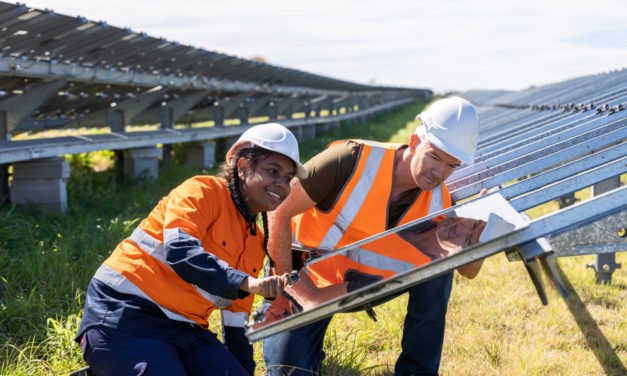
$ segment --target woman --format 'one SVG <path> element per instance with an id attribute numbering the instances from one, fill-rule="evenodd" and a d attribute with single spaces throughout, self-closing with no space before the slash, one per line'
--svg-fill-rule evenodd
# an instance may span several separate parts
<path id="1" fill-rule="evenodd" d="M 88 287 L 84 313 L 77 337 L 90 368 L 98 375 L 240 375 L 253 374 L 255 366 L 252 355 L 252 348 L 244 336 L 244 327 L 252 306 L 254 294 L 272 298 L 281 292 L 287 281 L 286 275 L 257 279 L 267 250 L 265 239 L 256 223 L 257 214 L 261 212 L 267 236 L 266 212 L 274 210 L 290 192 L 290 181 L 295 175 L 304 176 L 306 171 L 299 161 L 298 144 L 293 134 L 281 125 L 272 123 L 255 126 L 246 131 L 228 151 L 221 177 L 199 176 L 188 179 L 164 197 L 128 238 L 122 241 L 107 260 L 97 270 Z M 208 316 L 217 309 L 221 309 L 224 345 L 208 329 Z"/>

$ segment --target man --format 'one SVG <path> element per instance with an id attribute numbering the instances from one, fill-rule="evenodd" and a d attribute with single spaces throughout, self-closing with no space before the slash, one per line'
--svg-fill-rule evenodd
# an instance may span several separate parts
<path id="1" fill-rule="evenodd" d="M 451 206 L 451 199 L 444 182 L 462 162 L 473 163 L 479 122 L 474 106 L 462 98 L 451 97 L 437 101 L 418 116 L 422 123 L 410 137 L 408 145 L 381 144 L 368 141 L 347 141 L 334 143 L 307 163 L 308 178 L 292 181 L 292 195 L 270 216 L 270 234 L 268 247 L 276 265 L 273 272 L 280 275 L 293 269 L 291 243 L 311 249 L 332 250 L 352 243 Z M 453 276 L 452 272 L 410 288 L 402 342 L 402 351 L 395 367 L 396 375 L 438 374 L 444 331 L 445 317 Z M 267 338 L 262 345 L 269 375 L 310 375 L 319 373 L 324 354 L 322 346 L 325 333 L 331 318 Z M 400 242 L 369 250 L 373 257 L 422 265 L 426 256 L 415 252 L 404 252 Z M 459 269 L 460 273 L 473 278 L 482 263 L 478 262 Z"/>

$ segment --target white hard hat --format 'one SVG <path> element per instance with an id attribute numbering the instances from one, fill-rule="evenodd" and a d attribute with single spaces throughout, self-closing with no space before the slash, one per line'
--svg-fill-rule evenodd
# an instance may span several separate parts
<path id="1" fill-rule="evenodd" d="M 515 229 L 515 225 L 507 221 L 497 214 L 495 213 L 490 213 L 487 223 L 485 227 L 480 236 L 479 241 L 482 242 L 491 240 L 503 235 L 507 234 Z"/>
<path id="2" fill-rule="evenodd" d="M 252 147 L 252 144 L 271 151 L 279 153 L 291 159 L 296 165 L 296 177 L 303 178 L 307 176 L 307 169 L 299 162 L 299 153 L 298 142 L 296 138 L 290 130 L 282 125 L 277 123 L 267 123 L 254 126 L 244 132 L 235 143 L 228 151 L 226 155 L 227 164 L 233 155 L 239 150 L 246 147 Z"/>
<path id="3" fill-rule="evenodd" d="M 471 103 L 460 97 L 453 96 L 436 101 L 429 108 L 418 115 L 424 125 L 428 140 L 434 145 L 448 154 L 466 163 L 470 164 L 474 162 L 474 155 L 476 147 L 479 129 L 479 121 L 475 107 Z"/>

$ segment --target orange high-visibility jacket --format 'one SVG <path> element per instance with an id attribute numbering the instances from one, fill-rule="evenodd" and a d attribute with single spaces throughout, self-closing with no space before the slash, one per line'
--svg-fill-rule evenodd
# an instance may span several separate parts
<path id="1" fill-rule="evenodd" d="M 384 144 L 367 141 L 358 141 L 363 144 L 353 174 L 346 182 L 338 198 L 330 210 L 322 211 L 315 206 L 293 218 L 292 223 L 295 244 L 308 248 L 322 250 L 333 250 L 361 240 L 385 231 L 387 227 L 388 206 L 392 189 L 395 155 L 398 145 Z M 309 264 L 308 269 L 314 282 L 319 286 L 342 282 L 346 271 L 352 269 L 385 277 L 429 262 L 431 258 L 395 234 L 366 244 L 343 254 Z M 451 199 L 447 187 L 443 184 L 432 191 L 421 191 L 399 220 L 398 226 L 451 206 Z"/>
<path id="2" fill-rule="evenodd" d="M 197 176 L 186 181 L 164 197 L 128 238 L 120 243 L 109 258 L 101 265 L 94 277 L 119 292 L 139 296 L 155 303 L 170 319 L 197 324 L 207 329 L 209 315 L 217 308 L 222 308 L 223 325 L 242 327 L 247 321 L 255 296 L 251 294 L 242 299 L 231 299 L 209 293 L 198 286 L 187 282 L 166 261 L 164 243 L 172 239 L 189 239 L 202 244 L 202 248 L 233 268 L 254 276 L 258 275 L 264 259 L 263 240 L 262 232 L 257 228 L 257 236 L 250 235 L 246 222 L 234 204 L 224 180 L 213 176 Z"/>

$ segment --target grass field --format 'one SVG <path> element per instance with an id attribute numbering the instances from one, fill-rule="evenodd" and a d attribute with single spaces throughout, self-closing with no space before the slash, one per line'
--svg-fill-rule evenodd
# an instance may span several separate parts
<path id="1" fill-rule="evenodd" d="M 182 166 L 162 171 L 157 182 L 132 184 L 117 181 L 111 171 L 96 173 L 90 171 L 90 157 L 73 157 L 72 177 L 68 182 L 69 213 L 60 215 L 43 215 L 17 208 L 3 208 L 0 213 L 0 375 L 62 375 L 83 366 L 78 347 L 72 340 L 78 326 L 86 286 L 92 274 L 120 240 L 125 238 L 161 197 L 187 177 L 200 172 Z M 594 283 L 594 272 L 585 265 L 593 261 L 593 255 L 558 259 L 571 290 L 569 297 L 564 299 L 547 286 L 549 306 L 542 305 L 521 262 L 508 262 L 502 253 L 488 259 L 478 277 L 470 281 L 456 275 L 447 318 L 447 329 L 441 366 L 441 375 L 624 375 L 627 361 L 627 274 L 623 268 L 615 271 L 611 286 Z M 376 308 L 378 323 L 361 313 L 335 315 L 326 340 L 325 375 L 391 375 L 399 351 L 406 297 L 402 296 Z M 302 158 L 307 159 L 320 150 L 332 139 L 354 137 L 403 142 L 415 126 L 411 121 L 422 105 L 416 104 L 382 116 L 365 125 L 346 127 L 314 140 L 301 143 Z M 258 375 L 264 374 L 259 342 L 255 344 Z M 617 254 L 617 262 L 627 266 L 627 256 L 625 252 Z M 554 206 L 549 205 L 534 214 L 540 215 Z M 218 328 L 218 321 L 215 317 L 211 327 Z"/>

